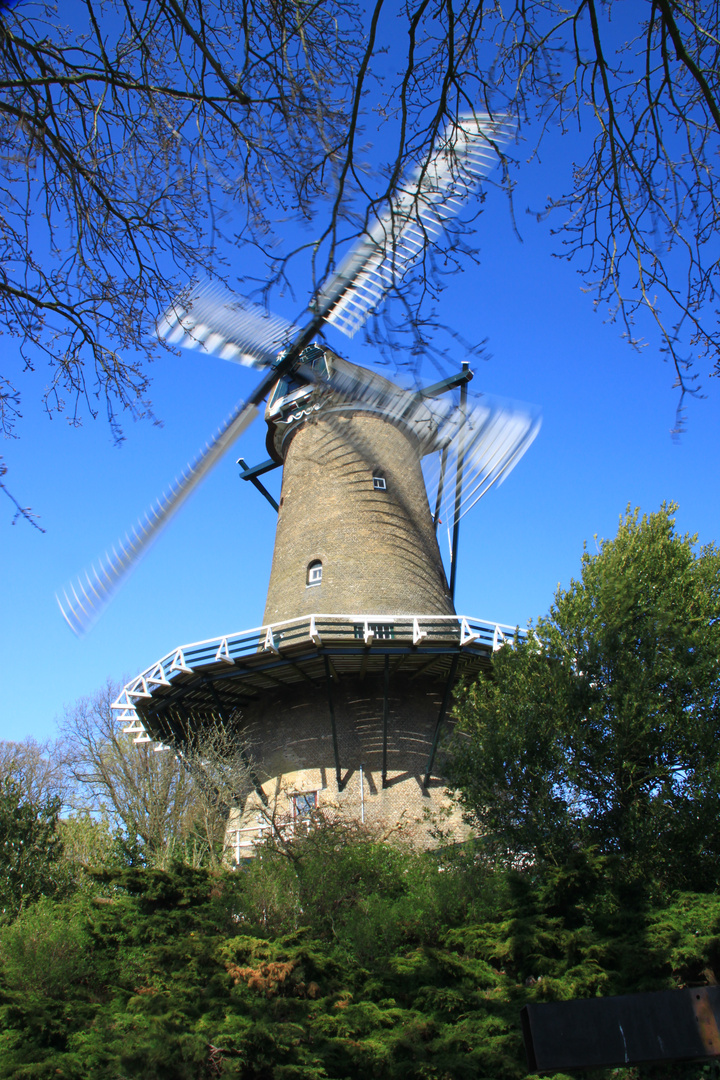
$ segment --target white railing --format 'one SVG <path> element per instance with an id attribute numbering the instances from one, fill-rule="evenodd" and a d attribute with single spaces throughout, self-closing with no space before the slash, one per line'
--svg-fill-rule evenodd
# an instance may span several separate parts
<path id="1" fill-rule="evenodd" d="M 119 721 L 128 722 L 125 733 L 134 735 L 136 744 L 153 741 L 147 733 L 137 710 L 137 702 L 152 698 L 154 690 L 169 686 L 176 677 L 221 664 L 236 666 L 263 653 L 281 655 L 286 650 L 311 643 L 318 647 L 331 645 L 335 648 L 357 649 L 410 647 L 419 650 L 441 644 L 494 651 L 506 644 L 514 644 L 517 634 L 524 636 L 526 632 L 508 625 L 459 615 L 368 614 L 354 615 L 316 613 L 269 625 L 188 644 L 178 647 L 144 670 L 127 684 L 111 707 L 119 713 Z M 156 744 L 155 750 L 168 749 L 161 744 Z"/>
<path id="2" fill-rule="evenodd" d="M 236 866 L 240 863 L 243 851 L 253 851 L 256 845 L 262 841 L 267 833 L 272 830 L 272 826 L 268 824 L 259 825 L 229 830 L 226 839 L 226 847 L 232 849 Z"/>
<path id="3" fill-rule="evenodd" d="M 253 851 L 256 846 L 264 841 L 268 835 L 274 833 L 284 840 L 290 839 L 299 831 L 306 830 L 310 824 L 310 819 L 302 819 L 298 820 L 290 820 L 278 823 L 266 821 L 253 825 L 228 829 L 226 834 L 225 845 L 226 849 L 232 850 L 236 865 L 240 863 L 243 851 Z"/>

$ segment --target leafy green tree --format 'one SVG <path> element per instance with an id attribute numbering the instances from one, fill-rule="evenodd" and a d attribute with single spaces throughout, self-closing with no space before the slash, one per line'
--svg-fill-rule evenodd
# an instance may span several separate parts
<path id="1" fill-rule="evenodd" d="M 30 801 L 20 786 L 10 776 L 0 777 L 0 922 L 13 919 L 22 908 L 43 896 L 54 895 L 67 884 L 65 867 L 62 860 L 62 843 L 57 831 L 57 822 L 61 804 L 59 797 L 49 797 L 37 802 Z"/>
<path id="2" fill-rule="evenodd" d="M 470 908 L 471 876 L 464 861 L 459 875 L 451 857 L 437 855 L 423 860 L 411 847 L 382 842 L 364 826 L 339 820 L 329 821 L 317 818 L 313 828 L 288 840 L 276 835 L 269 838 L 242 874 L 245 920 L 259 936 L 282 936 L 305 927 L 320 938 L 336 943 L 353 955 L 370 962 L 401 943 L 433 936 L 432 927 L 459 919 Z"/>
<path id="3" fill-rule="evenodd" d="M 66 864 L 68 877 L 72 880 L 74 888 L 93 893 L 98 891 L 98 885 L 92 874 L 99 871 L 122 868 L 143 861 L 137 838 L 131 838 L 119 827 L 114 828 L 108 816 L 103 814 L 94 815 L 84 811 L 61 818 L 58 822 L 58 829 L 63 847 L 63 858 Z"/>
<path id="4" fill-rule="evenodd" d="M 91 943 L 87 928 L 86 912 L 79 905 L 58 903 L 47 897 L 42 897 L 38 902 L 25 909 L 12 924 L 4 928 L 0 936 L 0 961 L 6 986 L 23 994 L 60 999 L 67 995 L 73 984 L 86 980 L 93 963 L 88 950 Z"/>
<path id="5" fill-rule="evenodd" d="M 628 511 L 614 540 L 603 541 L 594 555 L 584 551 L 580 578 L 557 592 L 552 608 L 518 649 L 504 648 L 494 656 L 492 677 L 462 688 L 456 710 L 467 741 L 457 743 L 449 773 L 486 849 L 518 866 L 526 863 L 562 865 L 579 852 L 596 851 L 630 884 L 649 879 L 661 886 L 710 889 L 717 887 L 720 832 L 720 552 L 713 544 L 697 550 L 696 538 L 676 534 L 673 504 L 642 518 Z"/>

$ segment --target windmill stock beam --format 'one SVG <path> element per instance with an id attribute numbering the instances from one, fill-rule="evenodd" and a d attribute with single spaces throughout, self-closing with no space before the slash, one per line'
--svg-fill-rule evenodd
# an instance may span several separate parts
<path id="1" fill-rule="evenodd" d="M 450 390 L 460 386 L 465 386 L 473 377 L 473 373 L 467 364 L 463 364 L 463 370 L 456 374 L 422 389 L 419 392 L 422 397 L 437 397 Z"/>
<path id="2" fill-rule="evenodd" d="M 277 463 L 273 462 L 266 462 L 259 466 L 252 468 L 248 468 L 244 458 L 240 458 L 236 461 L 244 470 L 240 475 L 241 479 L 250 481 L 270 504 L 276 512 L 279 512 L 279 505 L 264 486 L 257 478 L 259 474 L 269 471 L 271 467 L 278 467 Z"/>

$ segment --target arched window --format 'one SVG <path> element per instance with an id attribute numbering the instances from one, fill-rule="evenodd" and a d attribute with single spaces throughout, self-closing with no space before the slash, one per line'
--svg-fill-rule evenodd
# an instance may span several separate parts
<path id="1" fill-rule="evenodd" d="M 307 572 L 307 586 L 320 585 L 322 580 L 322 562 L 319 560 L 315 560 L 308 565 Z"/>

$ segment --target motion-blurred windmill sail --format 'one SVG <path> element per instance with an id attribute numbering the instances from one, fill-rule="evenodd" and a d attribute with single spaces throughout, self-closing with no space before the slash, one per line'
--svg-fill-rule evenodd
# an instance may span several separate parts
<path id="1" fill-rule="evenodd" d="M 352 337 L 394 282 L 398 282 L 498 160 L 498 147 L 510 137 L 511 129 L 507 122 L 493 120 L 489 116 L 470 114 L 449 125 L 434 153 L 418 167 L 382 215 L 367 230 L 314 300 L 314 313 L 304 328 L 297 327 L 241 298 L 207 285 L 186 291 L 159 320 L 158 334 L 171 345 L 203 351 L 252 367 L 269 369 L 246 403 L 241 403 L 194 461 L 132 531 L 104 559 L 66 588 L 57 599 L 64 617 L 75 633 L 81 634 L 91 626 L 131 568 L 135 565 L 157 534 L 224 453 L 258 415 L 258 407 L 278 380 L 296 366 L 300 355 L 327 322 Z M 509 467 L 497 465 L 494 471 L 483 466 L 476 475 L 484 477 L 474 489 L 474 493 L 496 473 L 495 480 Z M 371 379 L 363 393 L 375 393 Z"/>
<path id="2" fill-rule="evenodd" d="M 361 242 L 350 251 L 328 283 L 320 291 L 315 304 L 325 320 L 350 337 L 363 325 L 371 311 L 377 308 L 388 290 L 401 279 L 431 241 L 438 237 L 447 221 L 460 209 L 472 187 L 490 172 L 497 161 L 497 147 L 506 141 L 511 130 L 506 123 L 465 117 L 463 122 L 447 131 L 438 153 L 415 171 L 409 181 L 399 192 L 392 206 L 369 227 Z"/>
<path id="3" fill-rule="evenodd" d="M 323 323 L 329 323 L 351 338 L 376 308 L 392 285 L 400 280 L 497 163 L 499 147 L 509 140 L 513 129 L 507 121 L 468 114 L 448 126 L 434 154 L 415 169 L 380 216 L 369 227 L 313 301 L 315 316 L 309 326 L 310 338 L 321 329 Z M 169 344 L 203 351 L 250 366 L 262 367 L 274 364 L 279 346 L 286 346 L 302 331 L 239 297 L 229 295 L 216 287 L 202 286 L 174 305 L 159 322 L 158 332 Z"/>

